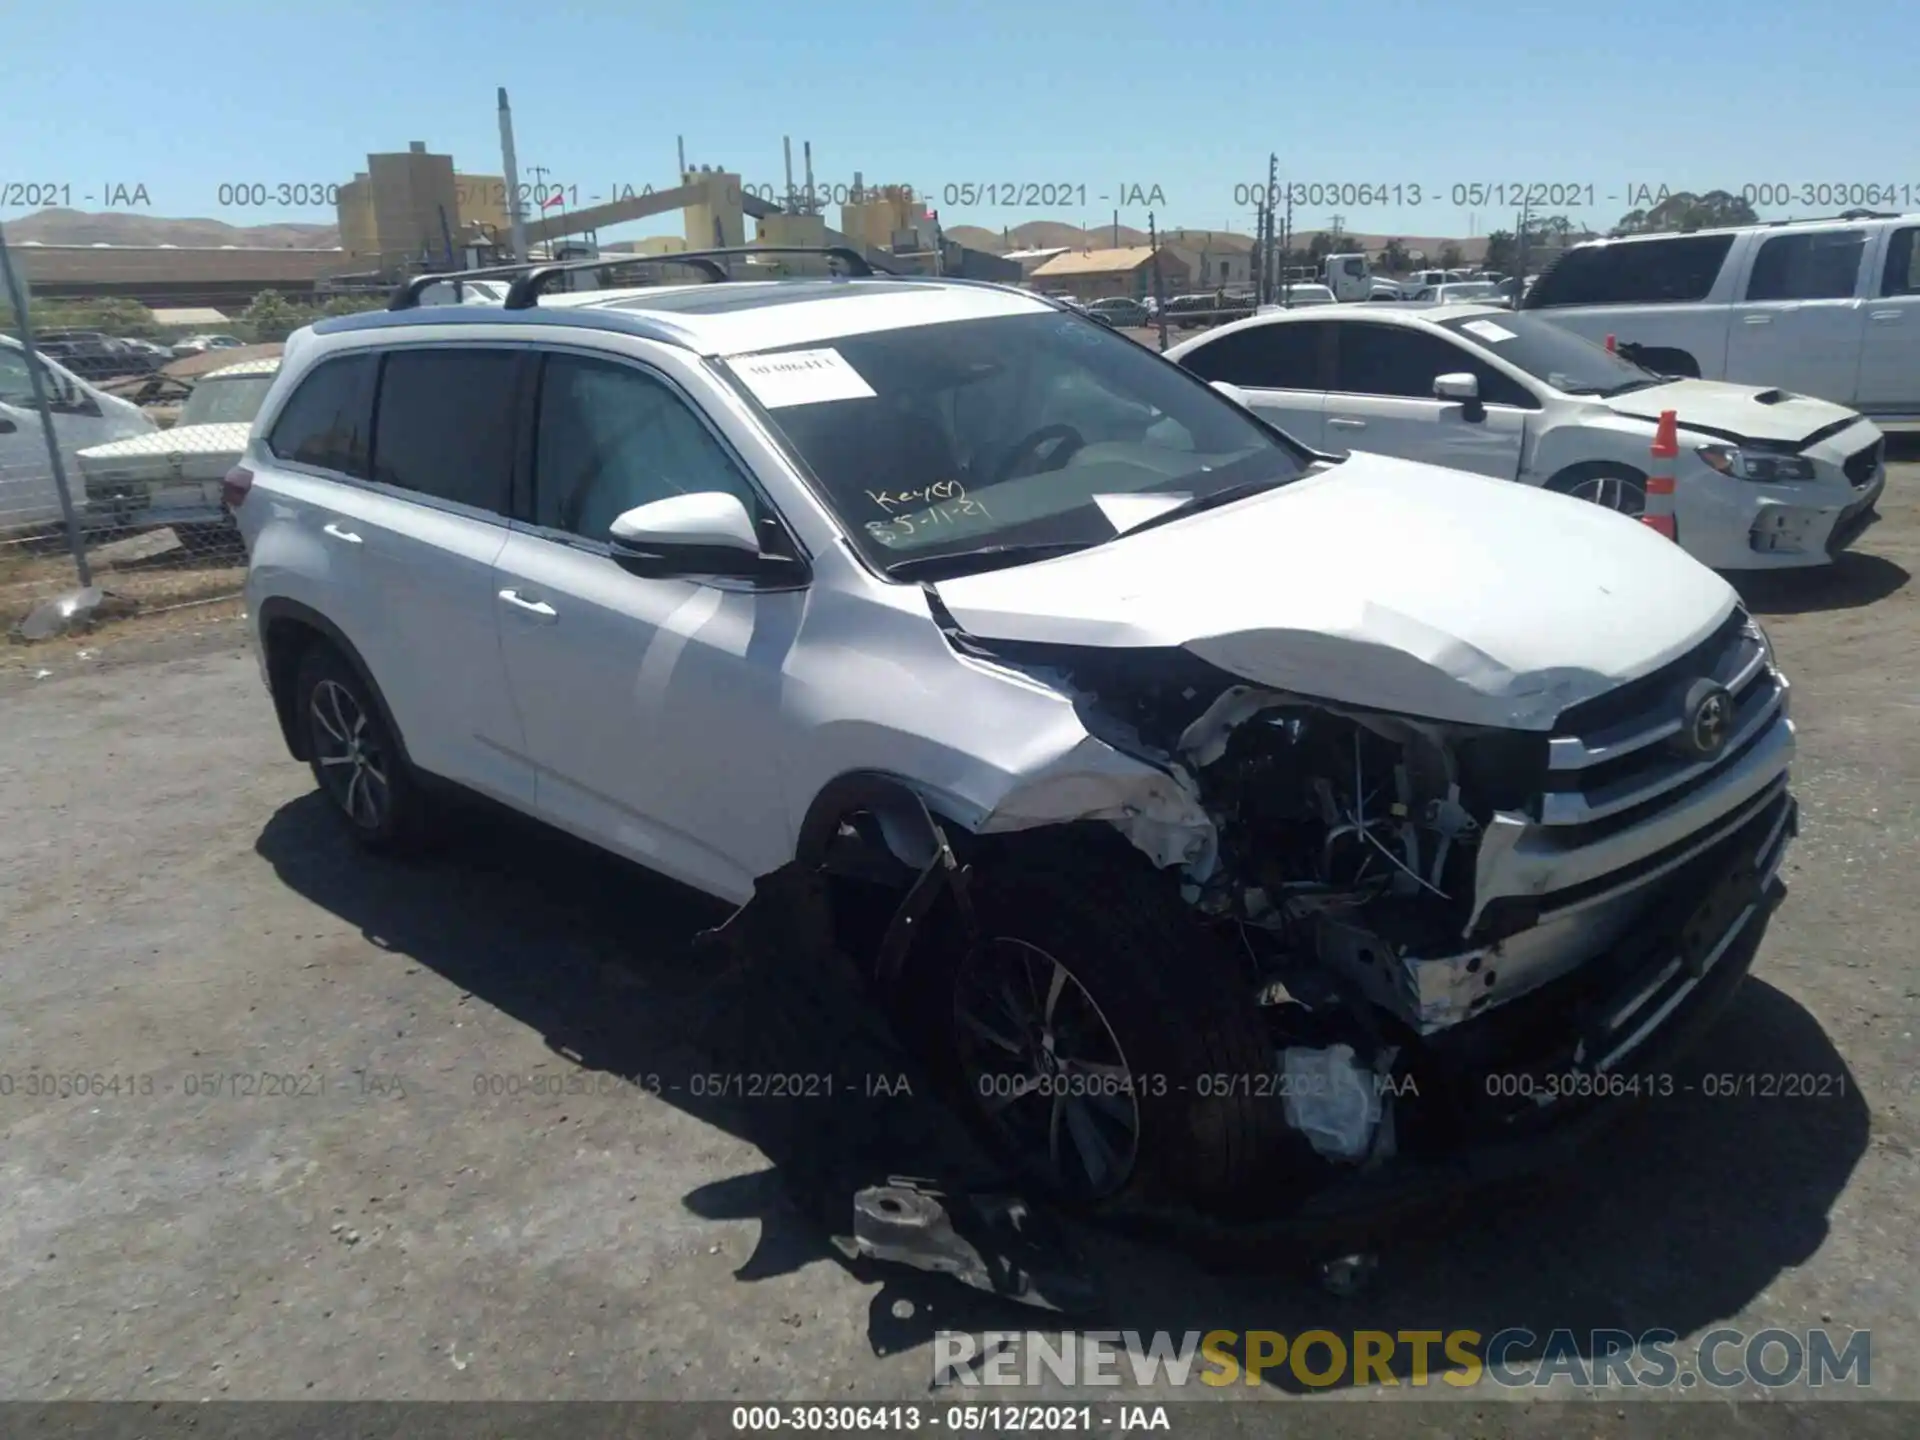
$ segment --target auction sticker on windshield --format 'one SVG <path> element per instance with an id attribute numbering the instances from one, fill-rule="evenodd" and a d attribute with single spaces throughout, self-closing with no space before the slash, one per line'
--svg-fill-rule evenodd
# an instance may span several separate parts
<path id="1" fill-rule="evenodd" d="M 1515 333 L 1491 321 L 1483 320 L 1476 320 L 1463 323 L 1460 328 L 1464 331 L 1473 334 L 1486 341 L 1499 342 L 1516 338 Z"/>
<path id="2" fill-rule="evenodd" d="M 729 364 L 767 409 L 875 396 L 875 392 L 835 348 L 818 349 L 736 357 Z"/>

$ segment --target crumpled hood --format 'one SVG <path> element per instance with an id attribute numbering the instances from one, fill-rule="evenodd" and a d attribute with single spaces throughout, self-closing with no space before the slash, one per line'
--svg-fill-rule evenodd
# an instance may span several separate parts
<path id="1" fill-rule="evenodd" d="M 1605 402 L 1617 415 L 1657 423 L 1662 410 L 1675 410 L 1679 427 L 1741 439 L 1800 445 L 1818 433 L 1853 423 L 1859 417 L 1846 407 L 1812 397 L 1724 382 L 1685 379 L 1628 393 Z"/>
<path id="2" fill-rule="evenodd" d="M 1357 451 L 1346 463 L 1273 492 L 1058 559 L 937 583 L 937 595 L 960 626 L 980 638 L 1105 647 L 1181 647 L 1253 683 L 1323 699 L 1470 724 L 1547 730 L 1561 710 L 1665 664 L 1709 636 L 1737 601 L 1731 586 L 1653 530 L 1589 503 L 1516 484 Z"/>

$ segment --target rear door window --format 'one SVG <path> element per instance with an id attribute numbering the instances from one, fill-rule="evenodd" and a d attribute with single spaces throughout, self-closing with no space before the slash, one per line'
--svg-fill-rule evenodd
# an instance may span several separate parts
<path id="1" fill-rule="evenodd" d="M 267 443 L 271 452 L 282 460 L 320 468 L 363 479 L 368 477 L 377 355 L 366 352 L 324 360 L 302 380 L 275 421 Z"/>
<path id="2" fill-rule="evenodd" d="M 1183 358 L 1183 366 L 1204 380 L 1225 382 L 1250 388 L 1321 391 L 1327 388 L 1324 360 L 1330 326 L 1323 322 L 1259 324 L 1224 335 L 1201 346 Z"/>
<path id="3" fill-rule="evenodd" d="M 1920 227 L 1908 227 L 1894 230 L 1889 238 L 1889 247 L 1880 290 L 1881 295 L 1888 297 L 1920 294 L 1920 265 L 1915 264 L 1920 245 Z"/>
<path id="4" fill-rule="evenodd" d="M 429 497 L 504 516 L 509 508 L 522 356 L 516 351 L 479 348 L 399 349 L 388 353 L 380 379 L 377 421 L 372 449 L 372 472 L 374 480 Z"/>
<path id="5" fill-rule="evenodd" d="M 1524 308 L 1582 305 L 1692 303 L 1707 299 L 1735 238 L 1732 234 L 1686 235 L 1573 247 L 1549 263 L 1526 296 Z"/>
<path id="6" fill-rule="evenodd" d="M 1844 299 L 1854 295 L 1867 236 L 1864 230 L 1819 231 L 1773 236 L 1762 243 L 1755 257 L 1744 298 L 1749 301 Z"/>

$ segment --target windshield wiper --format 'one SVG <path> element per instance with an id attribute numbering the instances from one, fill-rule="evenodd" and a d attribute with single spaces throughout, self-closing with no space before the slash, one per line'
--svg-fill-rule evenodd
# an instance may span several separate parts
<path id="1" fill-rule="evenodd" d="M 1060 542 L 995 544 L 969 550 L 903 559 L 882 567 L 882 573 L 894 579 L 940 579 L 1010 567 L 1079 552 L 1098 542 L 1064 541 Z"/>
<path id="2" fill-rule="evenodd" d="M 1194 496 L 1119 533 L 1113 538 L 1121 539 L 1200 512 L 1232 503 L 1290 483 L 1296 476 L 1279 476 L 1244 481 L 1207 494 Z"/>
<path id="3" fill-rule="evenodd" d="M 1610 398 L 1634 391 L 1667 383 L 1668 377 L 1650 376 L 1645 378 L 1630 380 L 1598 392 L 1599 398 Z"/>

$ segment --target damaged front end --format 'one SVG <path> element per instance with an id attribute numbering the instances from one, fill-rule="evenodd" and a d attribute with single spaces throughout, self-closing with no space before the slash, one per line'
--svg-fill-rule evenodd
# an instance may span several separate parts
<path id="1" fill-rule="evenodd" d="M 1442 1166 L 1568 1126 L 1603 1100 L 1650 1093 L 1642 1076 L 1730 995 L 1752 960 L 1796 813 L 1786 780 L 1793 744 L 1787 689 L 1760 630 L 1737 608 L 1709 638 L 1659 669 L 1568 708 L 1548 730 L 1501 730 L 1392 714 L 1254 686 L 1183 649 L 1110 648 L 983 640 L 944 623 L 957 649 L 1050 686 L 1073 701 L 1079 718 L 1114 775 L 1039 777 L 975 827 L 986 834 L 1092 819 L 1108 821 L 1161 868 L 1175 870 L 1198 922 L 1231 932 L 1246 962 L 1247 1003 L 1259 1005 L 1272 1041 L 1273 1072 L 1252 1081 L 1283 1106 L 1287 1130 L 1310 1146 L 1326 1181 Z"/>

